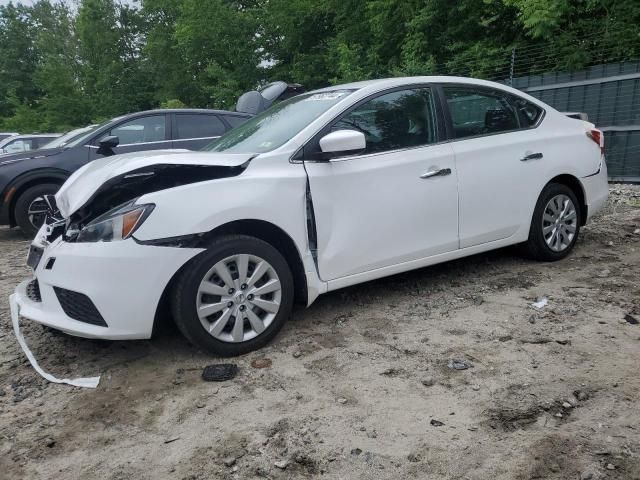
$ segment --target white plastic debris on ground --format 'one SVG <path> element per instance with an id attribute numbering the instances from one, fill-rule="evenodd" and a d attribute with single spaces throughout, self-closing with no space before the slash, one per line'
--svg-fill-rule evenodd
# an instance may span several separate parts
<path id="1" fill-rule="evenodd" d="M 541 309 L 545 307 L 548 303 L 548 299 L 546 297 L 542 297 L 539 301 L 532 303 L 531 306 L 537 309 Z"/>
<path id="2" fill-rule="evenodd" d="M 100 380 L 100 376 L 83 378 L 69 379 L 59 379 L 44 371 L 37 362 L 33 354 L 28 347 L 20 330 L 19 323 L 19 307 L 15 298 L 15 294 L 13 294 L 9 297 L 12 322 L 17 340 L 32 366 L 41 376 L 50 382 L 68 384 L 74 386 L 88 388 L 96 388 L 98 385 Z"/>

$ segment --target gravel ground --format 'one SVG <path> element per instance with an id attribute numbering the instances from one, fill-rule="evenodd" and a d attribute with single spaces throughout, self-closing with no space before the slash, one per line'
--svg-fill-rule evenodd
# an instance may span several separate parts
<path id="1" fill-rule="evenodd" d="M 46 383 L 28 364 L 13 335 L 6 298 L 28 271 L 24 264 L 28 244 L 16 230 L 0 229 L 0 368 L 0 475 L 5 479 L 174 479 L 251 478 L 474 479 L 640 479 L 640 326 L 624 319 L 640 319 L 640 187 L 613 185 L 607 209 L 585 228 L 571 257 L 549 265 L 526 260 L 514 249 L 500 250 L 345 289 L 321 297 L 310 309 L 297 311 L 271 346 L 234 360 L 241 370 L 235 379 L 222 383 L 207 383 L 200 379 L 202 367 L 217 360 L 193 349 L 170 325 L 151 341 L 111 342 L 72 338 L 23 320 L 25 337 L 43 366 L 57 376 L 103 376 L 96 391 Z M 268 368 L 253 368 L 252 361 L 265 358 L 272 360 Z M 447 366 L 455 358 L 470 367 L 460 371 Z M 548 297 L 548 306 L 536 311 L 530 303 Z"/>

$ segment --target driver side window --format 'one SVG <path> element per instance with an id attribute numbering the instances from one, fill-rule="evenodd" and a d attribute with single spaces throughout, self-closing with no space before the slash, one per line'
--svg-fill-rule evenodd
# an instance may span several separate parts
<path id="1" fill-rule="evenodd" d="M 364 103 L 345 115 L 333 125 L 332 131 L 349 129 L 363 132 L 366 139 L 366 148 L 363 154 L 374 153 L 409 148 L 430 144 L 436 142 L 436 124 L 434 104 L 430 88 L 417 88 L 396 91 L 379 96 Z"/>
<path id="2" fill-rule="evenodd" d="M 145 143 L 150 142 L 167 140 L 165 129 L 165 115 L 154 115 L 152 116 L 137 118 L 124 123 L 112 129 L 109 135 L 118 136 L 120 146 L 131 144 Z"/>

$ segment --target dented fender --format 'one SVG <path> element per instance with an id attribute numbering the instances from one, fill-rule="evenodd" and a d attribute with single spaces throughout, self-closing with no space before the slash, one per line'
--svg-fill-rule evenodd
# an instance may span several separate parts
<path id="1" fill-rule="evenodd" d="M 139 198 L 138 203 L 152 203 L 156 205 L 154 212 L 136 231 L 136 238 L 143 241 L 169 237 L 178 237 L 191 234 L 207 232 L 231 222 L 239 220 L 260 220 L 274 224 L 287 233 L 292 239 L 301 253 L 308 250 L 307 232 L 306 175 L 303 165 L 279 161 L 261 159 L 252 162 L 240 175 L 195 183 L 186 184 L 169 190 L 164 190 L 148 193 Z"/>

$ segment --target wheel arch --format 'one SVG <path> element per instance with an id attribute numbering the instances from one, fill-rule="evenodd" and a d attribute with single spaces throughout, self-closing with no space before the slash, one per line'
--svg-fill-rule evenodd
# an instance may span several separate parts
<path id="1" fill-rule="evenodd" d="M 5 190 L 3 197 L 5 203 L 7 203 L 9 224 L 12 228 L 16 225 L 15 220 L 15 215 L 14 211 L 17 200 L 27 189 L 40 184 L 49 183 L 61 185 L 69 178 L 69 173 L 55 169 L 39 169 L 20 176 L 13 180 Z"/>
<path id="2" fill-rule="evenodd" d="M 571 174 L 560 174 L 551 179 L 543 188 L 544 189 L 550 184 L 555 183 L 564 185 L 572 190 L 580 204 L 580 225 L 583 226 L 586 224 L 588 213 L 588 206 L 586 203 L 586 197 L 584 189 L 579 179 Z"/>
<path id="3" fill-rule="evenodd" d="M 268 243 L 278 250 L 283 256 L 290 267 L 294 282 L 294 299 L 295 303 L 306 305 L 308 300 L 308 286 L 304 267 L 300 253 L 294 241 L 283 229 L 268 221 L 253 219 L 235 220 L 221 225 L 206 233 L 179 238 L 180 245 L 187 245 L 192 248 L 205 248 L 215 238 L 226 235 L 239 234 L 255 237 Z M 190 259 L 179 269 L 175 273 L 166 285 L 156 308 L 153 331 L 157 330 L 159 324 L 167 319 L 167 315 L 170 310 L 169 305 L 170 293 L 179 277 L 190 262 Z M 138 243 L 161 245 L 157 241 Z M 166 242 L 167 246 L 172 242 Z"/>

